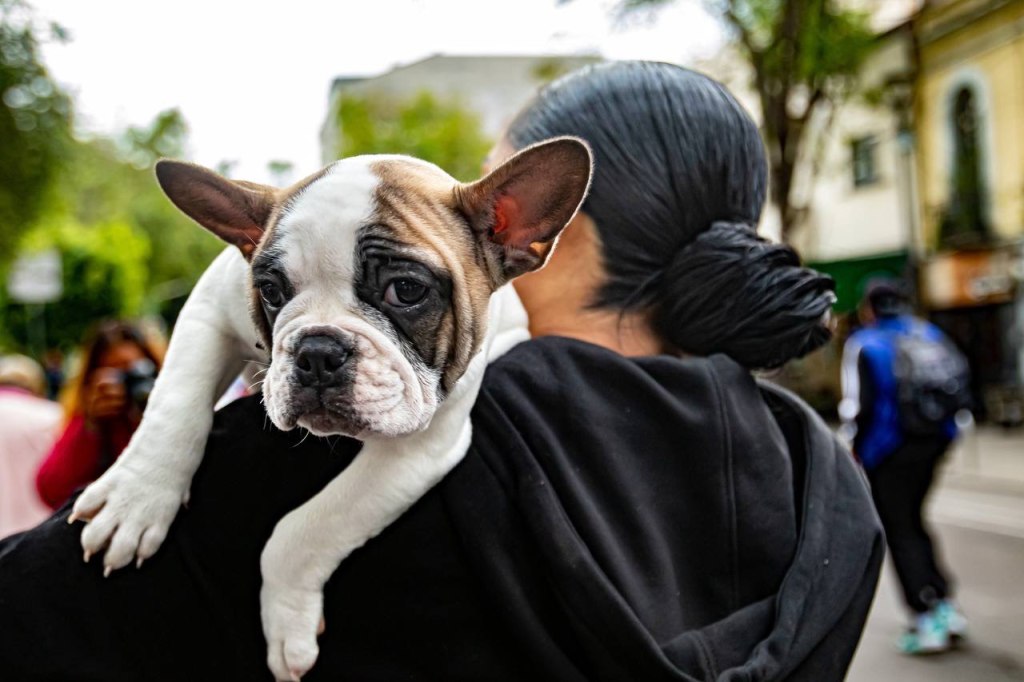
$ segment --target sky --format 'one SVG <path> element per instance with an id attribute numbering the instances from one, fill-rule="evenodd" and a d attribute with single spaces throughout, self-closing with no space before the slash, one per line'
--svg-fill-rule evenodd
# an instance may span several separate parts
<path id="1" fill-rule="evenodd" d="M 434 54 L 558 54 L 597 53 L 611 59 L 654 59 L 685 64 L 714 53 L 724 40 L 718 20 L 705 12 L 700 0 L 679 0 L 651 15 L 614 20 L 615 0 L 500 0 L 290 0 L 283 2 L 228 0 L 31 0 L 39 19 L 56 21 L 70 32 L 71 42 L 45 44 L 42 55 L 56 80 L 75 96 L 78 129 L 88 133 L 112 133 L 131 125 L 144 125 L 163 109 L 179 107 L 190 126 L 189 159 L 211 167 L 223 161 L 234 161 L 233 176 L 264 182 L 270 179 L 266 165 L 272 159 L 289 160 L 300 178 L 320 167 L 318 132 L 326 114 L 329 87 L 334 77 L 375 75 Z"/>

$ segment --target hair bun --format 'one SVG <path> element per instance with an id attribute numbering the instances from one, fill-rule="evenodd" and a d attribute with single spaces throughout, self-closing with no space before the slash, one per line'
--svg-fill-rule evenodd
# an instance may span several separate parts
<path id="1" fill-rule="evenodd" d="M 757 235 L 753 228 L 743 223 L 716 222 L 681 249 L 663 272 L 654 323 L 660 333 L 682 351 L 702 355 L 724 353 L 748 368 L 775 368 L 794 358 L 803 356 L 827 342 L 831 337 L 830 309 L 835 299 L 833 278 L 801 266 L 797 253 L 789 246 L 773 243 Z"/>

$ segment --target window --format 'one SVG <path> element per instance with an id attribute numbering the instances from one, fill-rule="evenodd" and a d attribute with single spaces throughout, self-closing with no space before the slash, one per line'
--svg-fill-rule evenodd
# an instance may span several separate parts
<path id="1" fill-rule="evenodd" d="M 854 187 L 862 187 L 876 183 L 879 179 L 877 174 L 876 157 L 877 140 L 875 136 L 866 136 L 853 140 L 851 144 L 852 150 L 852 162 Z"/>

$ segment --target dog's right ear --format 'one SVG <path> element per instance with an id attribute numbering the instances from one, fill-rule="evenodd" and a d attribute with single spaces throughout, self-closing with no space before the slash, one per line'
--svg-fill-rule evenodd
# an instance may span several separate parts
<path id="1" fill-rule="evenodd" d="M 184 213 L 224 241 L 238 247 L 248 261 L 263 235 L 264 229 L 277 202 L 277 190 L 271 187 L 247 182 L 238 182 L 227 179 L 208 169 L 194 164 L 169 160 L 159 160 L 155 169 L 159 184 L 170 200 Z"/>

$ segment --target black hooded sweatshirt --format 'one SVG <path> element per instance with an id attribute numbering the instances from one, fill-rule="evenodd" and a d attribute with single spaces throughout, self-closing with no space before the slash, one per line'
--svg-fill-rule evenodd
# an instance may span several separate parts
<path id="1" fill-rule="evenodd" d="M 326 586 L 326 632 L 320 638 L 321 655 L 308 680 L 721 680 L 841 680 L 849 665 L 870 606 L 883 556 L 883 537 L 861 472 L 818 417 L 800 399 L 755 378 L 729 359 L 628 358 L 583 342 L 550 336 L 522 344 L 490 367 L 473 413 L 474 443 L 463 462 L 400 519 L 344 562 Z M 259 617 L 259 554 L 276 521 L 338 474 L 358 451 L 358 442 L 280 432 L 268 424 L 258 398 L 240 400 L 219 412 L 192 490 L 192 507 L 181 512 L 162 549 L 140 569 L 126 568 L 103 580 L 100 561 L 82 564 L 78 525 L 66 525 L 67 508 L 34 530 L 0 542 L 0 680 L 269 680 Z"/>

